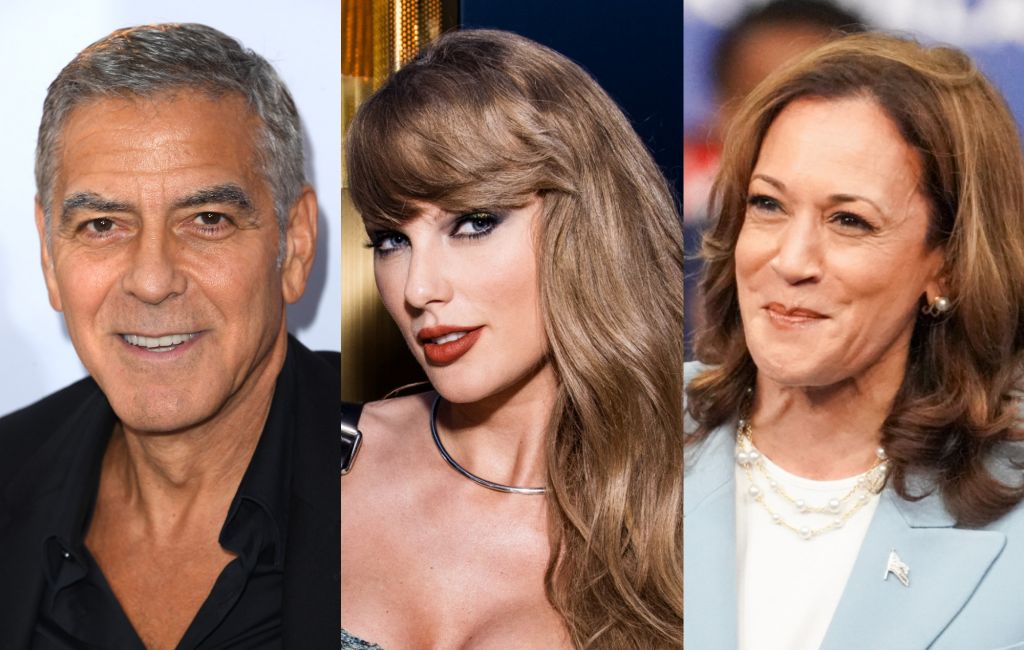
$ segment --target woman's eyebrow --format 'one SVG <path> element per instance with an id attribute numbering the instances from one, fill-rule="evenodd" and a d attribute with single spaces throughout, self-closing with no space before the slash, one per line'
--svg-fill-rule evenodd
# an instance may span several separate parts
<path id="1" fill-rule="evenodd" d="M 751 180 L 759 179 L 764 181 L 773 186 L 779 190 L 785 192 L 786 190 L 786 185 L 781 181 L 765 174 L 761 173 L 757 173 L 752 175 Z"/>
<path id="2" fill-rule="evenodd" d="M 876 202 L 866 196 L 850 193 L 835 193 L 827 197 L 831 205 L 842 203 L 861 201 L 868 203 L 876 210 L 883 214 L 887 214 Z M 763 173 L 752 174 L 751 180 L 759 179 L 771 185 L 780 191 L 786 192 L 787 188 L 786 184 L 779 180 Z"/>

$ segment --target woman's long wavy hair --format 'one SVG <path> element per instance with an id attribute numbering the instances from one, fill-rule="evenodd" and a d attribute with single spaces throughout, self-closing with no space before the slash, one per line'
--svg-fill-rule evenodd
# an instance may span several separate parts
<path id="1" fill-rule="evenodd" d="M 552 552 L 545 580 L 546 592 L 578 648 L 630 649 L 677 648 L 682 643 L 681 458 L 682 406 L 682 274 L 681 223 L 665 179 L 619 109 L 585 72 L 561 55 L 528 39 L 499 31 L 471 30 L 446 34 L 396 74 L 360 108 L 348 135 L 347 162 L 352 199 L 365 220 L 399 224 L 414 216 L 411 201 L 431 202 L 453 212 L 523 207 L 536 193 L 544 198 L 538 252 L 541 307 L 559 389 L 548 432 L 547 459 L 549 526 Z"/>
<path id="2" fill-rule="evenodd" d="M 882 442 L 891 460 L 890 480 L 901 498 L 922 497 L 908 480 L 913 476 L 929 477 L 961 525 L 983 525 L 1003 515 L 1024 497 L 1016 482 L 1008 485 L 997 477 L 1001 443 L 1019 437 L 1019 394 L 1024 343 L 1024 163 L 1015 123 L 1002 97 L 961 51 L 945 47 L 926 48 L 911 40 L 877 34 L 847 36 L 824 46 L 771 76 L 748 97 L 727 138 L 722 167 L 713 190 L 712 211 L 718 218 L 704 238 L 706 268 L 702 284 L 709 327 L 698 335 L 697 356 L 715 367 L 697 376 L 687 388 L 687 411 L 699 426 L 686 445 L 697 443 L 715 427 L 736 416 L 744 400 L 744 391 L 755 382 L 756 369 L 746 346 L 737 299 L 734 252 L 744 218 L 748 183 L 767 129 L 782 110 L 797 98 L 839 99 L 859 96 L 875 100 L 918 154 L 922 172 L 920 189 L 930 206 L 928 243 L 945 251 L 942 275 L 954 309 L 938 320 L 920 313 L 914 326 L 905 376 L 882 428 Z"/>

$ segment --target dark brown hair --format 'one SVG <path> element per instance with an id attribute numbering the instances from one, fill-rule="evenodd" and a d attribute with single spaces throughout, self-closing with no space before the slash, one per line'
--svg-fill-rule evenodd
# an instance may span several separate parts
<path id="1" fill-rule="evenodd" d="M 552 552 L 545 582 L 549 600 L 562 617 L 576 647 L 625 649 L 678 648 L 682 642 L 682 453 L 682 270 L 681 225 L 666 181 L 620 110 L 587 74 L 562 55 L 519 36 L 498 31 L 472 30 L 445 35 L 395 75 L 359 109 L 348 136 L 347 163 L 352 199 L 365 220 L 401 223 L 414 216 L 416 202 L 431 202 L 451 212 L 522 207 L 537 193 L 543 198 L 538 255 L 542 313 L 559 388 L 547 435 L 548 512 Z"/>
<path id="2" fill-rule="evenodd" d="M 913 41 L 877 34 L 847 36 L 820 48 L 770 77 L 749 96 L 729 133 L 721 170 L 713 191 L 713 212 L 718 218 L 705 238 L 703 252 L 707 262 L 703 285 L 708 322 L 716 324 L 699 334 L 697 353 L 700 360 L 717 366 L 699 375 L 687 388 L 688 412 L 699 426 L 686 444 L 697 443 L 715 427 L 736 416 L 746 388 L 753 384 L 757 372 L 746 346 L 737 302 L 734 251 L 745 213 L 746 189 L 767 129 L 783 108 L 798 98 L 836 99 L 861 96 L 876 101 L 919 155 L 922 170 L 921 191 L 930 204 L 929 245 L 945 250 L 942 274 L 953 305 L 952 313 L 937 320 L 920 314 L 913 330 L 905 376 L 882 428 L 882 442 L 891 460 L 890 480 L 901 498 L 916 498 L 908 479 L 916 474 L 931 477 L 950 511 L 962 525 L 981 525 L 1000 517 L 1022 499 L 1022 491 L 997 479 L 992 461 L 1001 460 L 1000 443 L 1019 437 L 1018 400 L 1024 343 L 1024 163 L 1015 123 L 1003 99 L 963 52 L 945 47 L 926 48 Z"/>

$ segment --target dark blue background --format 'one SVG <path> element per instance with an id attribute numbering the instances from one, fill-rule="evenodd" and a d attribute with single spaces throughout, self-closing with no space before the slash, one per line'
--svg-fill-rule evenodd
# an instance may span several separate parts
<path id="1" fill-rule="evenodd" d="M 681 0 L 460 0 L 461 27 L 496 28 L 515 32 L 549 46 L 570 58 L 587 70 L 621 107 L 680 196 L 682 191 L 683 95 L 683 4 Z"/>

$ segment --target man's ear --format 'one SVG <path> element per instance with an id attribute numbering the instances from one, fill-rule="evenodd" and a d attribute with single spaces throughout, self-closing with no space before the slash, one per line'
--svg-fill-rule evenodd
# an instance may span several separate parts
<path id="1" fill-rule="evenodd" d="M 286 235 L 285 256 L 281 264 L 282 292 L 285 301 L 290 304 L 297 302 L 303 294 L 315 259 L 316 251 L 318 210 L 316 194 L 308 184 L 303 189 L 289 213 Z"/>
<path id="2" fill-rule="evenodd" d="M 46 230 L 44 212 L 38 196 L 35 200 L 35 221 L 40 244 L 41 263 L 50 303 L 53 308 L 58 311 L 63 311 L 62 303 L 56 278 L 51 248 L 48 242 Z"/>

